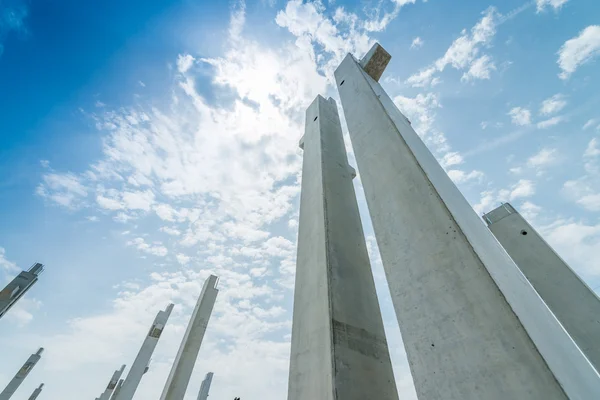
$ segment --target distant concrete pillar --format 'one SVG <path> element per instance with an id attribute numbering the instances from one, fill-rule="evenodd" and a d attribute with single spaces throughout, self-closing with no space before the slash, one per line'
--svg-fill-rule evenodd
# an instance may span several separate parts
<path id="1" fill-rule="evenodd" d="M 295 283 L 288 400 L 304 400 L 308 399 L 331 400 L 373 399 L 396 400 L 398 396 L 378 301 L 353 184 L 354 170 L 348 162 L 335 100 L 318 96 L 306 110 L 305 133 L 300 145 L 304 150 L 300 210 L 297 263 Z"/>
<path id="2" fill-rule="evenodd" d="M 31 396 L 30 396 L 28 400 L 36 400 L 41 392 L 43 388 L 44 384 L 42 382 L 39 387 L 35 389 Z"/>
<path id="3" fill-rule="evenodd" d="M 120 369 L 115 371 L 109 382 L 106 389 L 103 394 L 99 397 L 99 400 L 110 400 L 110 398 L 113 392 L 117 386 L 120 378 L 125 368 L 125 365 L 122 365 Z"/>
<path id="4" fill-rule="evenodd" d="M 368 57 L 359 62 L 348 54 L 334 73 L 390 290 L 418 396 L 426 400 L 513 399 L 537 398 L 544 399 L 566 399 L 565 392 L 572 399 L 595 398 L 600 391 L 600 377 L 485 226 L 413 129 L 409 121 L 398 109 L 376 80 L 391 57 L 377 44 Z"/>
<path id="5" fill-rule="evenodd" d="M 492 232 L 555 315 L 596 369 L 600 372 L 600 299 L 562 259 L 554 251 L 550 246 L 535 230 L 510 204 L 506 203 L 483 216 Z"/>
<path id="6" fill-rule="evenodd" d="M 8 284 L 5 288 L 0 291 L 0 318 L 2 318 L 8 311 L 37 281 L 39 275 L 43 272 L 44 268 L 43 264 L 39 263 L 35 263 L 29 270 L 23 271 Z"/>
<path id="7" fill-rule="evenodd" d="M 214 374 L 212 372 L 208 372 L 206 376 L 201 385 L 200 392 L 199 390 L 198 400 L 207 400 L 209 395 L 209 392 L 212 380 Z"/>
<path id="8" fill-rule="evenodd" d="M 111 397 L 109 398 L 112 400 L 116 400 L 117 397 L 123 385 L 124 381 L 124 379 L 120 379 L 117 384 Z"/>
<path id="9" fill-rule="evenodd" d="M 120 389 L 118 394 L 115 394 L 115 400 L 131 400 L 135 393 L 143 376 L 147 370 L 152 355 L 173 308 L 173 304 L 169 304 L 165 311 L 159 311 L 150 329 L 126 378 Z"/>
<path id="10" fill-rule="evenodd" d="M 201 294 L 196 305 L 187 328 L 163 391 L 159 400 L 183 400 L 201 345 L 214 305 L 218 292 L 216 288 L 218 281 L 217 276 L 211 275 L 204 283 Z"/>
<path id="11" fill-rule="evenodd" d="M 9 400 L 41 358 L 41 355 L 44 350 L 43 348 L 39 348 L 37 352 L 31 355 L 14 377 L 0 394 L 0 400 Z"/>

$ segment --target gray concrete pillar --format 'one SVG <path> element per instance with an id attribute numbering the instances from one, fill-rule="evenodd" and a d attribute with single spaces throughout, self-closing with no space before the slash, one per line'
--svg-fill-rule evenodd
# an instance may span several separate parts
<path id="1" fill-rule="evenodd" d="M 506 203 L 483 216 L 491 231 L 508 253 L 542 298 L 596 369 L 600 372 L 600 299 L 562 259 L 556 254 L 552 248 L 534 229 L 510 204 Z"/>
<path id="2" fill-rule="evenodd" d="M 36 400 L 41 393 L 44 386 L 43 382 L 39 387 L 34 390 L 32 394 L 29 398 L 28 400 Z"/>
<path id="3" fill-rule="evenodd" d="M 297 261 L 293 316 L 288 400 L 362 400 L 366 399 L 397 400 L 398 396 L 383 325 L 352 180 L 356 174 L 348 163 L 335 101 L 318 96 L 306 111 L 305 134 L 300 144 L 304 150 Z"/>
<path id="4" fill-rule="evenodd" d="M 150 362 L 151 357 L 163 331 L 174 306 L 173 304 L 169 304 L 165 311 L 159 311 L 153 322 L 150 329 L 147 334 L 135 360 L 126 378 L 119 389 L 114 395 L 115 400 L 131 400 L 135 393 L 143 376 L 147 370 Z"/>
<path id="5" fill-rule="evenodd" d="M 600 377 L 482 222 L 412 128 L 410 122 L 397 108 L 376 80 L 389 60 L 390 54 L 378 48 L 360 62 L 348 55 L 334 73 L 382 259 L 418 396 L 423 400 L 510 399 L 566 399 L 565 392 L 573 399 L 594 398 L 600 391 Z"/>
<path id="6" fill-rule="evenodd" d="M 112 376 L 110 381 L 102 395 L 99 398 L 99 400 L 110 400 L 111 397 L 113 393 L 119 382 L 119 380 L 126 366 L 122 365 L 120 369 L 115 371 Z"/>
<path id="7" fill-rule="evenodd" d="M 204 380 L 202 381 L 197 400 L 208 400 L 210 388 L 214 374 L 212 372 L 208 372 L 210 373 L 207 373 Z"/>
<path id="8" fill-rule="evenodd" d="M 203 288 L 188 325 L 161 396 L 159 400 L 183 400 L 195 364 L 199 353 L 200 349 L 216 299 L 218 292 L 216 288 L 218 281 L 218 276 L 211 275 L 204 283 Z"/>
<path id="9" fill-rule="evenodd" d="M 39 348 L 37 352 L 31 355 L 14 377 L 0 394 L 0 400 L 9 400 L 20 386 L 24 380 L 39 361 L 44 350 L 43 348 Z"/>

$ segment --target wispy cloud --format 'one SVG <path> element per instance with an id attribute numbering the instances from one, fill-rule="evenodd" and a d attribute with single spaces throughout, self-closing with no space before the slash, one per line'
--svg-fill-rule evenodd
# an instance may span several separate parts
<path id="1" fill-rule="evenodd" d="M 581 66 L 591 61 L 600 54 L 600 25 L 591 25 L 580 32 L 578 36 L 568 40 L 563 44 L 558 53 L 559 57 L 557 62 L 562 71 L 558 76 L 563 80 L 568 78 Z"/>

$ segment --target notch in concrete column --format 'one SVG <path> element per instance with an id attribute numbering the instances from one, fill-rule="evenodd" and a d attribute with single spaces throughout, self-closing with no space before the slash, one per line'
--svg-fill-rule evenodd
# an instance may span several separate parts
<path id="1" fill-rule="evenodd" d="M 379 80 L 388 64 L 391 59 L 391 55 L 378 43 L 375 43 L 372 47 L 367 53 L 359 62 L 359 64 L 368 75 L 376 81 L 380 81 Z"/>

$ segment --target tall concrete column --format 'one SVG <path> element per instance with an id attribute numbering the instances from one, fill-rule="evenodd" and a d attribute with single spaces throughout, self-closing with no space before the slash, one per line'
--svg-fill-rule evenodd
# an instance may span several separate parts
<path id="1" fill-rule="evenodd" d="M 187 328 L 160 399 L 161 400 L 183 400 L 201 345 L 216 299 L 218 292 L 216 288 L 218 281 L 218 277 L 211 275 L 204 283 L 201 294 L 196 305 Z"/>
<path id="2" fill-rule="evenodd" d="M 44 350 L 43 348 L 39 348 L 37 352 L 31 355 L 14 377 L 0 394 L 0 400 L 9 400 L 13 395 L 25 379 L 41 358 L 41 355 Z"/>
<path id="3" fill-rule="evenodd" d="M 131 400 L 135 393 L 143 376 L 147 370 L 150 360 L 174 306 L 173 304 L 169 304 L 165 311 L 160 311 L 155 318 L 151 327 L 130 370 L 119 391 L 114 395 L 115 400 Z"/>
<path id="4" fill-rule="evenodd" d="M 396 400 L 398 396 L 381 315 L 353 185 L 354 170 L 348 163 L 335 101 L 318 96 L 306 111 L 305 134 L 300 144 L 304 151 L 293 315 L 288 400 L 361 400 L 365 399 Z"/>
<path id="5" fill-rule="evenodd" d="M 397 108 L 377 80 L 391 57 L 377 44 L 361 62 L 348 55 L 334 73 L 390 290 L 418 396 L 426 400 L 483 399 L 566 399 L 565 392 L 572 399 L 594 398 L 600 391 L 600 378 L 539 296 L 484 225 L 413 129 L 409 121 Z"/>
<path id="6" fill-rule="evenodd" d="M 39 275 L 43 272 L 44 268 L 43 264 L 39 263 L 35 263 L 29 270 L 23 271 L 16 277 L 4 288 L 0 292 L 0 318 L 2 318 L 15 303 L 38 281 Z"/>
<path id="7" fill-rule="evenodd" d="M 113 392 L 117 386 L 120 378 L 126 366 L 122 365 L 120 369 L 115 371 L 102 395 L 99 398 L 99 400 L 110 400 L 111 396 L 112 396 Z"/>
<path id="8" fill-rule="evenodd" d="M 31 396 L 30 396 L 28 400 L 36 400 L 40 394 L 43 388 L 44 384 L 42 382 L 39 387 L 35 389 Z"/>
<path id="9" fill-rule="evenodd" d="M 212 381 L 213 375 L 215 375 L 211 372 L 209 372 L 205 377 L 201 385 L 201 387 L 199 391 L 198 400 L 207 400 L 209 395 L 210 388 Z"/>
<path id="10" fill-rule="evenodd" d="M 562 259 L 552 248 L 534 229 L 510 204 L 506 203 L 483 216 L 490 230 L 498 240 L 533 286 L 596 369 L 600 372 L 600 299 Z"/>

